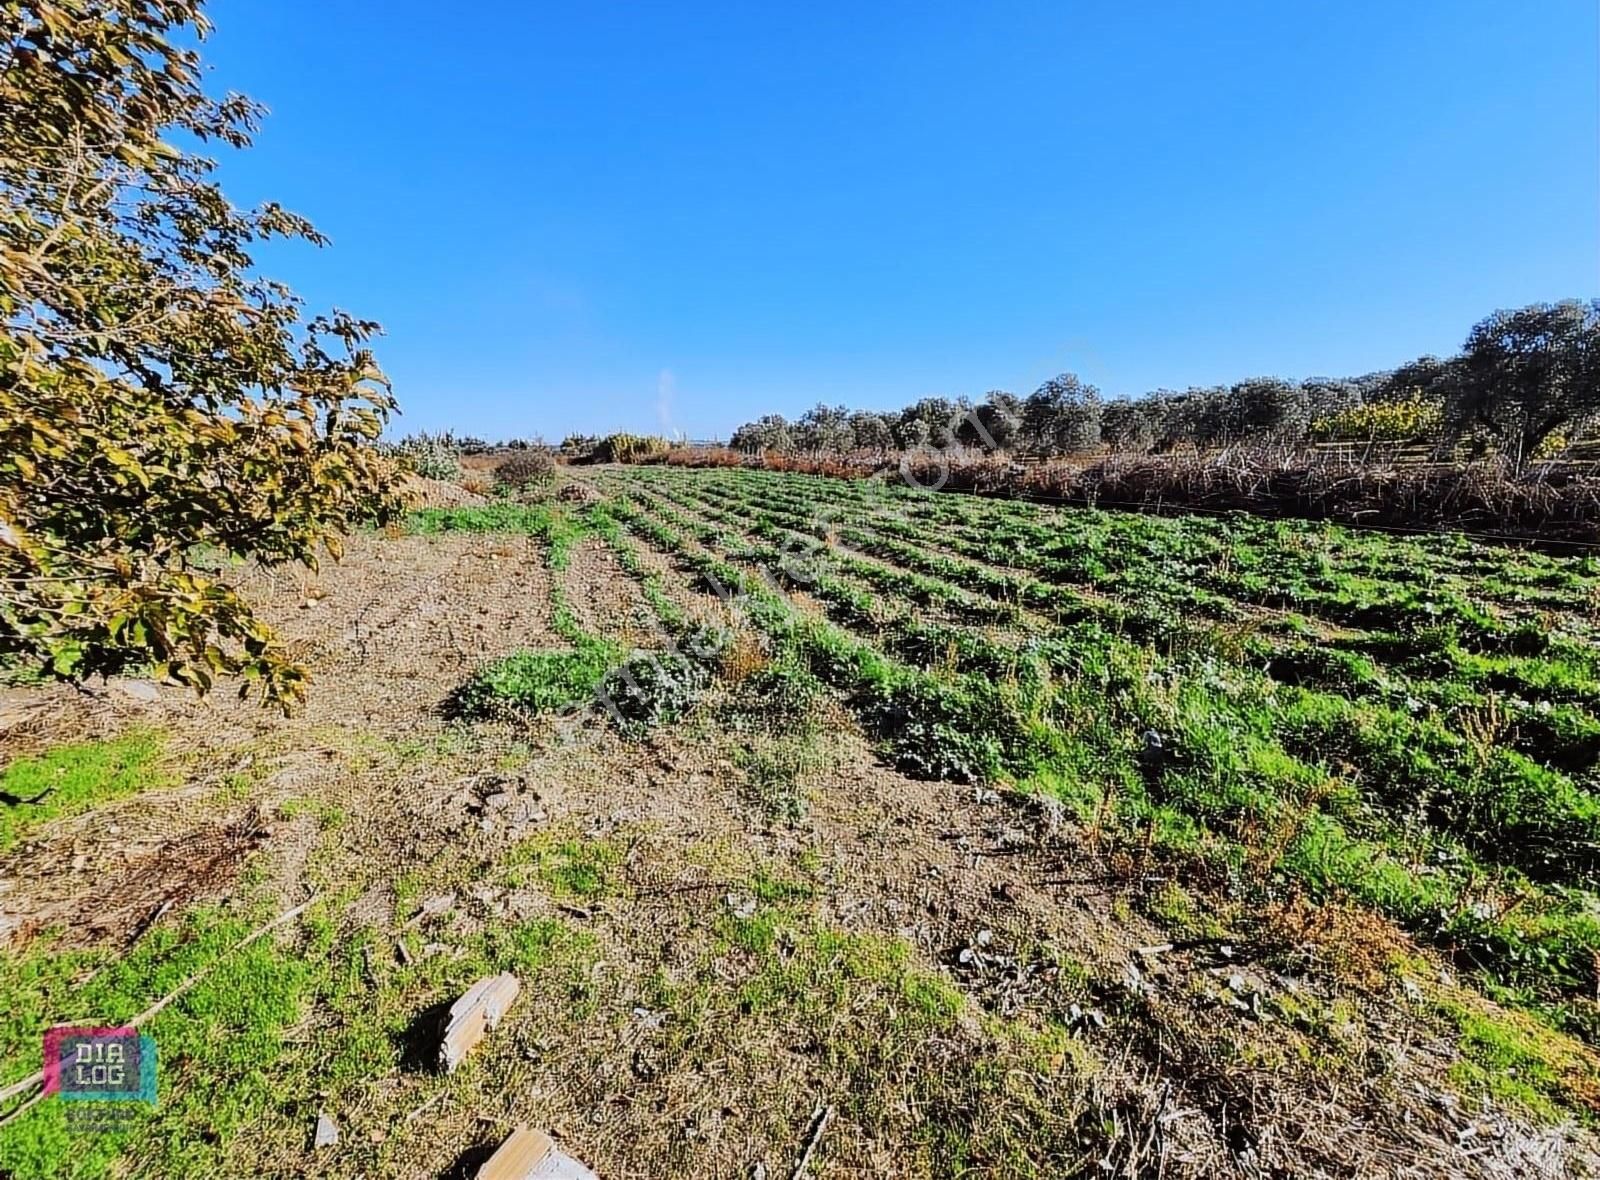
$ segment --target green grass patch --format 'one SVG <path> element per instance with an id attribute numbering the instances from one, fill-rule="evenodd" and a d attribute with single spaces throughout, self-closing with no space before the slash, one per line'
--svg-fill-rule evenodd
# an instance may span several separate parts
<path id="1" fill-rule="evenodd" d="M 456 694 L 451 707 L 463 717 L 487 717 L 510 711 L 532 714 L 561 709 L 593 698 L 605 675 L 620 655 L 616 647 L 600 640 L 590 640 L 575 648 L 519 651 L 482 667 Z"/>
<path id="2" fill-rule="evenodd" d="M 145 1027 L 158 1043 L 160 1101 L 154 1112 L 138 1112 L 124 1130 L 87 1136 L 71 1134 L 59 1099 L 49 1099 L 0 1132 L 0 1173 L 17 1178 L 106 1176 L 124 1150 L 158 1175 L 202 1175 L 210 1147 L 239 1133 L 272 1095 L 261 1070 L 283 1052 L 285 1031 L 302 1014 L 312 970 L 304 958 L 265 938 L 241 950 L 232 949 L 251 929 L 247 920 L 209 908 L 189 913 L 181 923 L 157 929 L 120 962 L 98 953 L 37 951 L 0 961 L 0 1083 L 38 1069 L 45 1027 L 60 1022 L 113 1026 L 132 1018 L 191 974 L 211 967 L 213 972 Z"/>
<path id="3" fill-rule="evenodd" d="M 0 852 L 9 848 L 37 827 L 53 819 L 80 814 L 106 802 L 145 789 L 166 785 L 169 780 L 158 765 L 163 743 L 155 732 L 135 729 L 110 740 L 59 746 L 42 754 L 13 760 L 0 774 L 0 791 L 20 799 L 37 801 L 0 806 Z"/>
<path id="4" fill-rule="evenodd" d="M 38 941 L 22 956 L 0 956 L 0 1086 L 39 1069 L 44 1029 L 57 1022 L 113 1026 L 125 1022 L 194 974 L 211 972 L 143 1028 L 156 1040 L 159 1057 L 159 1103 L 111 1133 L 83 1134 L 69 1128 L 60 1099 L 46 1099 L 0 1131 L 0 1174 L 11 1180 L 95 1180 L 109 1176 L 169 1177 L 261 1174 L 268 1160 L 281 1169 L 301 1166 L 304 1139 L 319 1107 L 357 1109 L 362 1103 L 343 1100 L 433 1051 L 433 1033 L 419 1032 L 419 1016 L 487 974 L 508 970 L 561 996 L 564 1011 L 585 1020 L 587 979 L 596 954 L 593 938 L 554 920 L 492 923 L 442 954 L 422 956 L 409 965 L 394 961 L 392 939 L 374 928 L 342 929 L 335 917 L 349 897 L 321 901 L 294 926 L 237 950 L 237 943 L 269 915 L 203 907 L 153 931 L 123 958 L 110 951 L 57 951 Z M 427 1077 L 430 1089 L 468 1084 L 481 1065 L 474 1059 L 452 1079 Z"/>
<path id="5" fill-rule="evenodd" d="M 405 520 L 405 531 L 420 535 L 433 535 L 445 533 L 499 533 L 547 535 L 550 530 L 554 511 L 551 506 L 541 505 L 532 506 L 509 503 L 495 503 L 490 505 L 424 509 L 411 513 Z"/>
<path id="6" fill-rule="evenodd" d="M 612 843 L 602 840 L 561 839 L 546 833 L 518 845 L 506 859 L 507 879 L 517 886 L 535 880 L 543 883 L 556 897 L 566 900 L 596 900 L 615 892 L 616 873 L 621 861 L 621 851 Z"/>
<path id="7" fill-rule="evenodd" d="M 1600 1061 L 1588 1050 L 1523 1013 L 1495 1011 L 1448 1000 L 1440 1003 L 1440 1010 L 1458 1030 L 1461 1059 L 1451 1068 L 1451 1079 L 1469 1093 L 1487 1094 L 1499 1102 L 1510 1103 L 1547 1122 L 1560 1122 L 1574 1108 L 1593 1122 L 1596 1100 L 1600 1098 Z"/>

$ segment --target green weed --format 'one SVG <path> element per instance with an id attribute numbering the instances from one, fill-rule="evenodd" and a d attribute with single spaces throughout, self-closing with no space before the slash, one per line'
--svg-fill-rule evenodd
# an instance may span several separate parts
<path id="1" fill-rule="evenodd" d="M 451 708 L 463 717 L 486 717 L 513 710 L 531 714 L 557 710 L 592 699 L 619 654 L 615 646 L 595 640 L 570 650 L 532 650 L 513 653 L 482 668 L 455 695 Z"/>
<path id="2" fill-rule="evenodd" d="M 106 802 L 142 790 L 166 785 L 168 778 L 158 763 L 163 747 L 159 736 L 148 730 L 134 730 L 109 740 L 59 746 L 40 755 L 15 759 L 0 772 L 0 791 L 23 802 L 0 806 L 0 852 L 8 848 L 41 825 L 53 819 L 80 814 Z"/>
<path id="3" fill-rule="evenodd" d="M 621 859 L 621 851 L 608 841 L 570 839 L 560 840 L 548 835 L 541 835 L 518 846 L 507 859 L 508 877 L 513 883 L 523 883 L 531 878 L 539 880 L 561 899 L 595 900 L 614 892 L 616 871 Z"/>

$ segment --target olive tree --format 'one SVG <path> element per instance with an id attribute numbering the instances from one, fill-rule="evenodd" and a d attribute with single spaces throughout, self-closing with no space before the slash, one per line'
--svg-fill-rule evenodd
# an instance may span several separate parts
<path id="1" fill-rule="evenodd" d="M 963 418 L 957 431 L 957 439 L 962 445 L 980 448 L 989 451 L 1009 451 L 1018 444 L 1022 425 L 1022 400 L 1012 393 L 1001 390 L 990 390 L 973 410 Z"/>
<path id="2" fill-rule="evenodd" d="M 1158 437 L 1156 408 L 1162 404 L 1155 396 L 1147 396 L 1141 399 L 1115 398 L 1106 401 L 1101 411 L 1101 427 L 1102 441 L 1119 450 L 1145 451 L 1151 449 Z"/>
<path id="3" fill-rule="evenodd" d="M 954 444 L 962 420 L 972 407 L 966 398 L 951 399 L 937 396 L 923 398 L 902 410 L 892 429 L 895 444 L 904 450 L 929 447 L 942 449 Z"/>
<path id="4" fill-rule="evenodd" d="M 1498 311 L 1473 327 L 1459 357 L 1419 369 L 1419 381 L 1442 391 L 1447 431 L 1456 439 L 1477 428 L 1489 434 L 1518 467 L 1536 455 L 1543 442 L 1555 435 L 1588 426 L 1600 415 L 1600 301 L 1569 301 Z"/>
<path id="5" fill-rule="evenodd" d="M 1067 373 L 1050 379 L 1024 401 L 1022 408 L 1022 430 L 1028 446 L 1044 454 L 1055 455 L 1082 452 L 1097 447 L 1101 439 L 1101 403 L 1098 390 L 1092 385 L 1085 385 L 1075 374 Z"/>
<path id="6" fill-rule="evenodd" d="M 860 449 L 878 452 L 888 451 L 894 446 L 892 425 L 897 419 L 897 415 L 870 411 L 855 411 L 849 415 L 849 423 L 855 446 Z"/>
<path id="7" fill-rule="evenodd" d="M 819 402 L 815 407 L 804 414 L 796 422 L 794 432 L 796 444 L 801 450 L 814 453 L 845 453 L 855 446 L 854 432 L 850 422 L 849 410 L 844 406 L 831 407 Z"/>
<path id="8" fill-rule="evenodd" d="M 273 203 L 245 212 L 228 202 L 202 149 L 248 146 L 262 110 L 244 97 L 210 98 L 193 44 L 208 32 L 197 0 L 0 0 L 0 660 L 71 679 L 137 665 L 204 691 L 218 675 L 241 675 L 267 699 L 287 705 L 302 696 L 308 674 L 237 593 L 195 561 L 195 554 L 312 564 L 354 523 L 398 512 L 398 473 L 373 445 L 395 403 L 366 344 L 377 325 L 339 312 L 308 319 L 289 288 L 257 273 L 250 250 L 268 237 L 324 243 L 310 223 Z"/>
<path id="9" fill-rule="evenodd" d="M 1262 436 L 1285 439 L 1296 439 L 1303 435 L 1310 425 L 1310 404 L 1308 395 L 1299 383 L 1273 377 L 1251 379 L 1235 383 L 1231 388 L 1228 400 L 1229 438 L 1236 439 Z"/>
<path id="10" fill-rule="evenodd" d="M 730 445 L 733 449 L 751 453 L 770 451 L 781 453 L 793 451 L 796 445 L 795 437 L 790 425 L 782 415 L 770 414 L 763 416 L 755 422 L 743 424 L 734 431 L 730 439 Z"/>

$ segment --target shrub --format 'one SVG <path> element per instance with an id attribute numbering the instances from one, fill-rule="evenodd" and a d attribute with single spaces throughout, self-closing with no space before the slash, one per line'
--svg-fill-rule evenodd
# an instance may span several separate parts
<path id="1" fill-rule="evenodd" d="M 556 465 L 554 455 L 542 449 L 529 449 L 515 453 L 499 465 L 495 472 L 496 482 L 516 490 L 531 490 L 549 487 L 555 481 Z"/>
<path id="2" fill-rule="evenodd" d="M 404 467 L 425 478 L 450 481 L 461 478 L 460 451 L 449 433 L 433 434 L 418 432 L 406 436 L 395 446 L 394 451 Z"/>
<path id="3" fill-rule="evenodd" d="M 1311 428 L 1311 435 L 1319 440 L 1356 442 L 1373 441 L 1407 441 L 1437 436 L 1442 426 L 1442 410 L 1438 403 L 1413 398 L 1401 401 L 1371 403 L 1352 407 L 1317 420 Z"/>
<path id="4" fill-rule="evenodd" d="M 247 147 L 262 111 L 243 96 L 215 100 L 204 94 L 195 43 L 205 26 L 197 0 L 168 0 L 162 4 L 8 5 L 0 30 L 0 433 L 0 659 L 73 680 L 138 664 L 204 692 L 217 675 L 240 674 L 266 698 L 287 704 L 303 696 L 307 673 L 236 592 L 190 561 L 197 549 L 261 562 L 314 564 L 322 549 L 339 554 L 339 536 L 361 520 L 391 518 L 400 511 L 399 472 L 374 446 L 395 403 L 366 343 L 378 326 L 340 313 L 303 322 L 301 303 L 283 286 L 260 277 L 246 249 L 269 237 L 325 242 L 309 223 L 269 202 L 251 213 L 234 209 L 210 178 L 215 163 L 189 150 L 197 140 Z"/>
<path id="5" fill-rule="evenodd" d="M 640 436 L 624 433 L 618 433 L 606 437 L 600 444 L 595 453 L 596 462 L 632 464 L 648 462 L 664 457 L 670 448 L 667 440 L 658 436 Z"/>
<path id="6" fill-rule="evenodd" d="M 730 468 L 745 466 L 745 456 L 733 449 L 715 446 L 694 446 L 692 447 L 677 447 L 668 451 L 664 457 L 665 462 L 674 466 L 695 467 Z"/>
<path id="7" fill-rule="evenodd" d="M 601 700 L 613 709 L 613 718 L 624 731 L 638 731 L 677 719 L 692 707 L 709 682 L 709 676 L 704 667 L 685 656 L 674 652 L 638 652 L 607 673 L 601 686 Z"/>

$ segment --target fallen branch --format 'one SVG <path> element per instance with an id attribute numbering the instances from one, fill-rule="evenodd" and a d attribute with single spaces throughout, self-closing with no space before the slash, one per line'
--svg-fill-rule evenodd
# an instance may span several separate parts
<path id="1" fill-rule="evenodd" d="M 148 1008 L 127 1022 L 126 1027 L 137 1028 L 151 1020 L 173 1002 L 185 994 L 215 970 L 223 958 L 248 946 L 273 930 L 297 917 L 318 900 L 318 896 L 314 896 L 306 902 L 280 915 L 252 932 L 221 955 L 208 966 L 186 978 L 175 988 Z M 44 1074 L 42 1070 L 0 1091 L 0 1103 L 16 1097 L 43 1083 Z M 0 1119 L 0 1127 L 4 1127 L 43 1098 L 42 1092 Z"/>
<path id="2" fill-rule="evenodd" d="M 805 1147 L 791 1175 L 791 1180 L 801 1180 L 808 1168 L 824 1133 L 834 1117 L 834 1109 L 831 1105 L 823 1106 L 819 1105 L 813 1113 L 811 1130 Z"/>
<path id="3" fill-rule="evenodd" d="M 54 792 L 55 788 L 49 787 L 29 799 L 7 792 L 0 791 L 0 803 L 11 807 L 36 804 Z"/>

